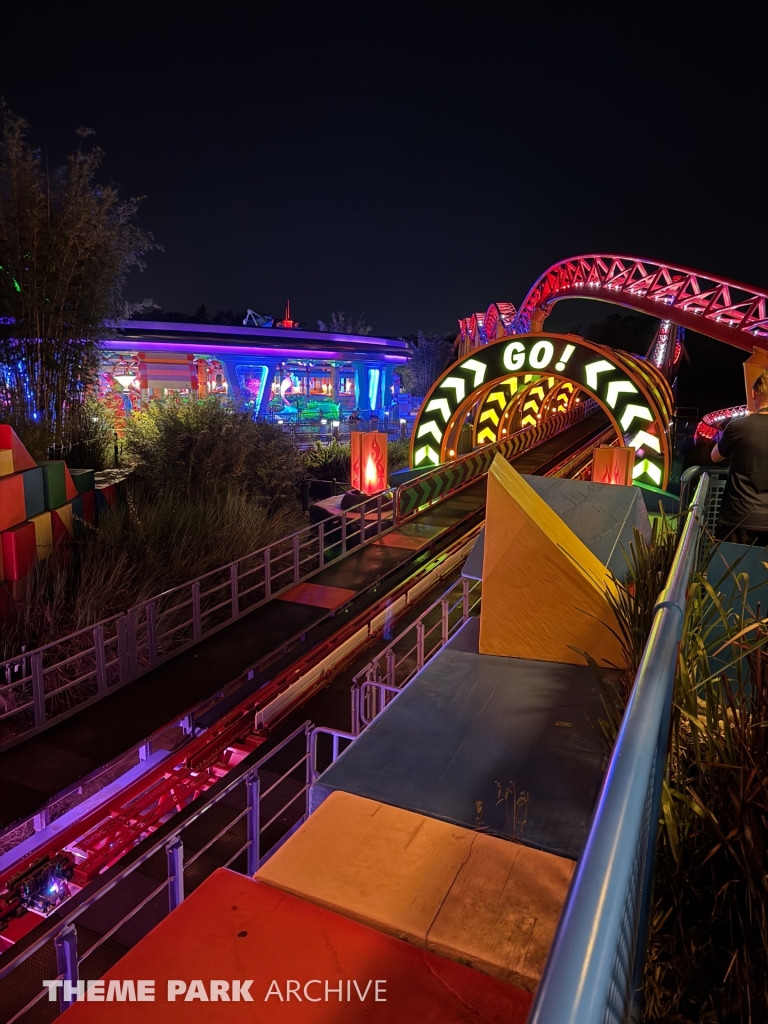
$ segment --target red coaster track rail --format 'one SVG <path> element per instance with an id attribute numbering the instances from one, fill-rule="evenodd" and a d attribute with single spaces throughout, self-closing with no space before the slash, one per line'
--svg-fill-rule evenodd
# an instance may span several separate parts
<path id="1" fill-rule="evenodd" d="M 745 284 L 704 274 L 689 268 L 631 256 L 591 254 L 570 258 L 551 266 L 533 285 L 517 312 L 510 333 L 525 333 L 538 330 L 556 301 L 566 298 L 581 297 L 611 302 L 669 320 L 678 325 L 707 335 L 725 343 L 749 351 L 756 345 L 768 346 L 768 294 Z"/>

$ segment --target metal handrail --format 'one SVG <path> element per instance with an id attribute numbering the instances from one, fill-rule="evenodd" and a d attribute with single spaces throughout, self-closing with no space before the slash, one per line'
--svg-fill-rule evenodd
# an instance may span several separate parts
<path id="1" fill-rule="evenodd" d="M 357 736 L 382 712 L 387 705 L 424 666 L 427 660 L 437 653 L 469 618 L 481 602 L 481 582 L 463 577 L 436 600 L 416 619 L 369 662 L 353 679 L 351 691 L 351 709 L 352 735 Z M 426 619 L 439 607 L 441 617 L 429 629 L 425 628 Z M 397 679 L 397 669 L 410 660 L 414 654 L 415 658 L 402 678 Z M 407 650 L 398 652 L 397 648 L 413 634 L 413 642 Z M 440 635 L 432 646 L 428 647 L 426 641 L 439 627 Z M 451 614 L 461 608 L 460 614 L 452 624 Z"/>
<path id="2" fill-rule="evenodd" d="M 686 609 L 688 585 L 696 556 L 709 484 L 708 474 L 703 475 L 687 518 L 664 591 L 659 597 L 651 630 L 605 776 L 587 841 L 565 904 L 529 1020 L 531 1024 L 619 1024 L 638 1019 L 642 989 L 642 968 L 645 957 L 662 783 L 665 771 L 677 656 Z"/>
<path id="3" fill-rule="evenodd" d="M 296 585 L 302 579 L 341 560 L 352 546 L 364 547 L 395 526 L 393 494 L 385 491 L 341 512 L 327 522 L 308 526 L 238 559 L 85 628 L 0 663 L 0 699 L 19 695 L 22 700 L 0 714 L 0 721 L 30 719 L 30 724 L 17 730 L 0 748 L 4 749 L 99 700 Z M 48 707 L 77 685 L 95 691 L 69 707 Z M 206 601 L 228 587 L 227 597 L 208 606 Z M 61 655 L 48 665 L 45 657 L 58 648 Z M 46 681 L 57 677 L 58 685 L 46 689 Z M 254 572 L 258 575 L 255 585 L 249 585 Z"/>
<path id="4" fill-rule="evenodd" d="M 156 841 L 146 840 L 146 846 L 130 864 L 91 883 L 82 899 L 68 911 L 64 908 L 60 917 L 52 922 L 43 934 L 0 967 L 0 980 L 6 978 L 50 942 L 59 943 L 65 936 L 74 934 L 74 976 L 66 976 L 72 982 L 77 981 L 77 967 L 95 948 L 112 935 L 164 889 L 169 887 L 169 910 L 173 909 L 184 897 L 183 870 L 191 865 L 204 850 L 197 851 L 190 860 L 184 861 L 181 835 L 211 808 L 230 795 L 238 786 L 255 787 L 256 801 L 249 799 L 247 809 L 229 821 L 203 849 L 210 847 L 245 816 L 249 817 L 248 840 L 229 860 L 226 867 L 249 847 L 258 843 L 257 839 L 271 823 L 259 824 L 259 799 L 272 791 L 274 785 L 264 794 L 259 794 L 258 771 L 302 733 L 306 735 L 305 754 L 277 780 L 282 781 L 305 762 L 307 768 L 304 786 L 277 813 L 276 818 L 309 789 L 309 772 L 311 723 L 306 721 L 254 764 L 246 763 L 233 769 L 231 777 L 213 797 L 203 798 L 198 807 L 181 822 Z M 169 876 L 137 905 L 133 907 L 78 958 L 74 925 L 81 916 L 134 872 L 164 848 L 168 852 Z M 248 872 L 253 873 L 261 860 L 257 844 L 255 854 L 249 857 Z M 173 854 L 183 876 L 179 880 L 170 869 Z M 16 1013 L 11 1021 L 19 1020 L 39 996 Z"/>

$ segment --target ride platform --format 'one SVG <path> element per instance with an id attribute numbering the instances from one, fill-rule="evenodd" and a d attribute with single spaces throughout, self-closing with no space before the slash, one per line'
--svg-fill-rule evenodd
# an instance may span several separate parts
<path id="1" fill-rule="evenodd" d="M 417 1021 L 426 1024 L 525 1024 L 531 1003 L 530 994 L 480 972 L 390 936 L 272 886 L 220 868 L 101 978 L 105 995 L 113 982 L 124 984 L 127 979 L 153 979 L 154 1000 L 143 1002 L 78 1001 L 69 1011 L 71 1024 L 109 1020 L 114 1024 L 142 1022 L 221 1024 L 278 1024 L 282 1023 L 321 1024 L 335 1019 L 355 1024 L 377 1020 L 384 1024 Z M 239 981 L 238 995 L 246 985 L 249 1001 L 233 998 L 235 980 Z M 174 1000 L 167 998 L 171 980 L 177 982 Z M 211 979 L 220 979 L 214 1002 Z M 221 1001 L 222 981 L 230 1000 Z"/>

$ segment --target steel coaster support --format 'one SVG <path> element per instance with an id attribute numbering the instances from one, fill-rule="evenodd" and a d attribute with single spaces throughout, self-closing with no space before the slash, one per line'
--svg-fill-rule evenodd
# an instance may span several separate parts
<path id="1" fill-rule="evenodd" d="M 69 923 L 54 940 L 57 972 L 63 982 L 62 986 L 59 992 L 59 1007 L 61 1014 L 76 1000 L 79 978 L 79 970 L 76 926 Z"/>
<path id="2" fill-rule="evenodd" d="M 182 838 L 177 837 L 166 846 L 168 880 L 169 912 L 173 912 L 184 899 L 184 850 Z"/>
<path id="3" fill-rule="evenodd" d="M 252 877 L 259 868 L 260 860 L 260 780 L 258 770 L 256 768 L 246 776 L 247 810 L 247 874 Z"/>

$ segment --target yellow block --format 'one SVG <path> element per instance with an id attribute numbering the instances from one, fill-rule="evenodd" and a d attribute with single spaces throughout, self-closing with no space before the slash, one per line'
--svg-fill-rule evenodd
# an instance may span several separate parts
<path id="1" fill-rule="evenodd" d="M 571 647 L 586 652 L 599 663 L 623 667 L 625 662 L 620 643 L 612 631 L 618 626 L 605 594 L 614 586 L 609 571 L 544 501 L 503 458 L 497 454 L 489 472 L 487 497 L 479 651 L 484 654 L 584 665 L 584 658 Z"/>
<path id="2" fill-rule="evenodd" d="M 294 835 L 257 871 L 256 878 L 368 925 L 530 991 L 536 990 L 575 866 L 572 861 L 405 810 L 337 790 L 329 796 Z"/>
<path id="3" fill-rule="evenodd" d="M 752 355 L 743 363 L 745 381 L 746 405 L 751 412 L 756 412 L 757 408 L 753 400 L 752 387 L 756 379 L 764 372 L 768 369 L 768 352 L 765 348 L 754 347 Z"/>
<path id="4" fill-rule="evenodd" d="M 28 520 L 35 526 L 36 543 L 37 561 L 42 561 L 49 557 L 53 550 L 52 524 L 50 511 L 46 511 Z"/>
<path id="5" fill-rule="evenodd" d="M 9 449 L 0 449 L 0 476 L 10 475 L 14 472 L 13 457 L 13 452 Z"/>

